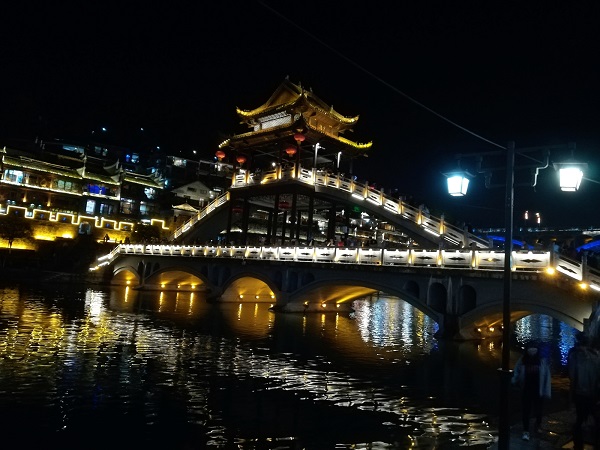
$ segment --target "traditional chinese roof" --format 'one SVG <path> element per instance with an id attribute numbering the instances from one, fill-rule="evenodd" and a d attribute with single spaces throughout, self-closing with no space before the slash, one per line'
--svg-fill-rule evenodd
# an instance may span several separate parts
<path id="1" fill-rule="evenodd" d="M 266 102 L 261 106 L 252 110 L 235 109 L 243 122 L 253 129 L 248 132 L 235 135 L 220 144 L 219 148 L 232 148 L 238 150 L 280 142 L 282 147 L 286 142 L 294 143 L 294 134 L 301 132 L 306 138 L 305 144 L 310 145 L 318 142 L 336 148 L 336 152 L 341 151 L 352 157 L 364 155 L 372 147 L 372 142 L 359 143 L 341 136 L 347 131 L 353 131 L 352 127 L 358 122 L 359 116 L 343 116 L 316 96 L 311 90 L 306 90 L 299 85 L 291 82 L 286 78 Z"/>
<path id="2" fill-rule="evenodd" d="M 186 202 L 178 205 L 172 205 L 172 208 L 175 210 L 179 210 L 193 213 L 197 213 L 199 210 L 190 205 Z"/>
<path id="3" fill-rule="evenodd" d="M 324 116 L 324 120 L 331 122 L 336 122 L 347 127 L 356 124 L 360 116 L 346 117 L 334 110 L 332 106 L 328 105 L 320 99 L 310 90 L 305 90 L 299 85 L 292 83 L 286 78 L 271 96 L 266 103 L 259 107 L 252 110 L 244 110 L 236 108 L 237 113 L 244 122 L 249 123 L 253 123 L 256 118 L 267 115 L 272 115 L 278 112 L 292 109 L 301 112 L 308 110 L 315 112 Z"/>
<path id="4" fill-rule="evenodd" d="M 20 168 L 53 174 L 66 177 L 80 179 L 81 177 L 77 170 L 74 168 L 66 166 L 48 163 L 34 159 L 21 156 L 12 156 L 4 154 L 2 158 L 3 165 Z"/>
<path id="5" fill-rule="evenodd" d="M 211 189 L 204 184 L 200 181 L 196 181 L 171 189 L 171 193 L 177 196 L 182 197 L 186 196 L 192 199 L 197 200 L 209 198 Z"/>
<path id="6" fill-rule="evenodd" d="M 17 150 L 7 149 L 6 147 L 0 152 L 3 165 L 17 168 L 24 169 L 66 177 L 81 180 L 88 180 L 110 185 L 119 185 L 121 181 L 121 177 L 122 169 L 118 167 L 118 164 L 106 165 L 92 159 L 84 158 L 85 159 L 60 157 L 52 159 L 55 155 L 43 155 L 48 159 L 61 163 L 59 164 L 52 162 L 29 157 Z M 164 187 L 161 180 L 153 175 L 136 174 L 129 172 L 124 172 L 124 181 L 162 189 Z"/>
<path id="7" fill-rule="evenodd" d="M 164 187 L 162 181 L 156 177 L 152 175 L 147 175 L 137 174 L 130 172 L 125 172 L 124 174 L 123 181 L 147 186 L 156 188 L 161 189 Z"/>

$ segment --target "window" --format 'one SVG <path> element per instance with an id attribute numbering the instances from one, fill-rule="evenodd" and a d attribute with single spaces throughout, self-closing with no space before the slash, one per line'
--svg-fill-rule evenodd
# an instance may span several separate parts
<path id="1" fill-rule="evenodd" d="M 96 201 L 94 200 L 87 200 L 85 210 L 86 214 L 93 214 L 95 213 L 95 209 Z"/>
<path id="2" fill-rule="evenodd" d="M 89 184 L 88 187 L 88 192 L 92 194 L 104 195 L 108 195 L 108 190 L 105 186 L 101 185 Z"/>
<path id="3" fill-rule="evenodd" d="M 77 153 L 83 155 L 85 152 L 84 148 L 78 146 L 68 145 L 63 145 L 62 149 L 69 151 Z"/>
<path id="4" fill-rule="evenodd" d="M 99 212 L 102 215 L 112 215 L 114 212 L 114 206 L 110 204 L 101 203 L 100 205 Z"/>
<path id="5" fill-rule="evenodd" d="M 5 179 L 8 181 L 15 183 L 22 183 L 24 175 L 22 171 L 18 170 L 6 170 L 5 173 Z"/>
<path id="6" fill-rule="evenodd" d="M 177 167 L 184 167 L 186 166 L 187 160 L 186 159 L 178 158 L 173 158 L 173 165 Z"/>
<path id="7" fill-rule="evenodd" d="M 157 210 L 156 206 L 152 203 L 141 202 L 140 205 L 140 214 L 143 215 L 152 215 L 156 214 Z"/>
<path id="8" fill-rule="evenodd" d="M 53 183 L 53 188 L 58 189 L 66 191 L 73 191 L 77 188 L 76 187 L 71 181 L 59 180 L 54 180 Z"/>
<path id="9" fill-rule="evenodd" d="M 134 214 L 134 206 L 135 204 L 133 200 L 129 199 L 123 199 L 121 200 L 120 209 L 121 213 L 126 214 Z"/>
<path id="10" fill-rule="evenodd" d="M 156 197 L 156 190 L 153 188 L 146 187 L 145 189 L 144 187 L 144 193 L 148 199 L 155 199 Z"/>

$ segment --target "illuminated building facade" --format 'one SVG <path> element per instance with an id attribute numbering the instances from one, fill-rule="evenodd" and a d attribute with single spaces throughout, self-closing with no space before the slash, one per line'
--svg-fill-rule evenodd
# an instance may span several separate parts
<path id="1" fill-rule="evenodd" d="M 149 222 L 160 220 L 161 212 L 160 202 L 164 184 L 159 171 L 147 174 L 133 172 L 131 155 L 126 156 L 123 164 L 117 155 L 109 155 L 105 152 L 96 153 L 77 146 L 41 144 L 32 149 L 22 150 L 5 146 L 0 149 L 0 214 L 14 214 L 35 220 L 34 228 L 40 228 L 43 222 L 67 225 L 77 228 L 75 232 L 65 231 L 64 227 L 46 227 L 43 238 L 52 240 L 56 237 L 71 237 L 75 234 L 91 234 L 96 227 L 111 230 L 115 240 L 132 231 L 135 223 L 145 220 Z M 165 221 L 161 220 L 164 228 Z"/>

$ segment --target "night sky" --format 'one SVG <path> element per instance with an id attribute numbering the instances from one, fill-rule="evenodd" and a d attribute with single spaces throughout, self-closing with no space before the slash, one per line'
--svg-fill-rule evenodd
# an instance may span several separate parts
<path id="1" fill-rule="evenodd" d="M 0 140 L 39 137 L 87 140 L 106 126 L 105 139 L 124 146 L 160 146 L 166 153 L 191 157 L 193 149 L 209 160 L 225 136 L 246 131 L 239 121 L 234 108 L 252 109 L 263 104 L 286 76 L 309 89 L 343 115 L 361 117 L 349 139 L 361 142 L 374 141 L 369 157 L 354 165 L 354 174 L 389 189 L 395 188 L 454 221 L 464 221 L 475 226 L 503 226 L 503 188 L 485 189 L 481 175 L 472 185 L 475 195 L 453 199 L 446 194 L 444 173 L 456 167 L 454 155 L 495 151 L 513 140 L 518 148 L 576 143 L 575 158 L 590 165 L 579 193 L 560 193 L 554 169 L 541 170 L 536 189 L 526 185 L 515 189 L 515 222 L 521 224 L 523 211 L 540 212 L 544 227 L 600 226 L 600 61 L 600 3 L 592 1 L 564 2 L 286 2 L 250 1 L 190 2 L 186 7 L 174 2 L 130 2 L 126 5 L 108 2 L 12 2 L 2 7 L 0 50 Z M 572 155 L 568 150 L 551 152 L 552 161 L 563 161 Z"/>

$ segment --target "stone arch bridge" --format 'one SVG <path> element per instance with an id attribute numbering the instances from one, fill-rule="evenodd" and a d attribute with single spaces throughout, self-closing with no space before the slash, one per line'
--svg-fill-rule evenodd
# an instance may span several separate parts
<path id="1" fill-rule="evenodd" d="M 502 330 L 503 270 L 485 268 L 485 261 L 491 258 L 470 259 L 476 252 L 451 252 L 445 256 L 437 251 L 396 253 L 396 264 L 389 263 L 393 253 L 375 249 L 340 252 L 340 250 L 323 248 L 317 257 L 318 249 L 278 249 L 277 258 L 267 258 L 266 249 L 252 248 L 224 249 L 209 247 L 189 247 L 189 252 L 179 246 L 161 246 L 160 251 L 139 246 L 137 254 L 133 246 L 121 246 L 99 263 L 105 279 L 116 285 L 129 285 L 135 289 L 156 290 L 172 289 L 204 292 L 210 302 L 270 302 L 275 311 L 304 313 L 317 312 L 350 312 L 352 300 L 381 292 L 401 298 L 437 322 L 439 337 L 458 339 L 476 339 L 501 335 Z M 511 322 L 533 313 L 546 314 L 580 330 L 589 326 L 590 321 L 597 321 L 598 297 L 593 291 L 581 289 L 579 280 L 549 274 L 547 270 L 535 270 L 535 265 L 550 265 L 546 252 L 536 257 L 529 252 L 512 272 Z M 400 261 L 405 253 L 407 261 Z M 327 256 L 328 252 L 339 256 Z M 305 260 L 301 259 L 304 250 Z"/>

